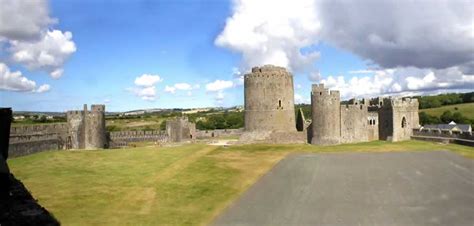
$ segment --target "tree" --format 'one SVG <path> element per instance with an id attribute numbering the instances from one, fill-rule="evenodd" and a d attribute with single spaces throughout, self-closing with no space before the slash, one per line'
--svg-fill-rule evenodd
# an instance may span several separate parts
<path id="1" fill-rule="evenodd" d="M 440 117 L 441 121 L 445 123 L 449 123 L 449 122 L 453 121 L 453 113 L 452 115 L 451 111 L 448 110 L 444 112 L 443 113 Z"/>
<path id="2" fill-rule="evenodd" d="M 420 124 L 422 125 L 433 124 L 438 124 L 440 123 L 440 119 L 437 117 L 430 115 L 425 112 L 420 112 L 419 115 Z"/>

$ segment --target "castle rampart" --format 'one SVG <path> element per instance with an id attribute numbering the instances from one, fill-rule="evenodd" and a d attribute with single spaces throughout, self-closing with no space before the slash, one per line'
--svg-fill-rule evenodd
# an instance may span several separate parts
<path id="1" fill-rule="evenodd" d="M 294 94 L 293 77 L 285 68 L 269 65 L 252 68 L 252 72 L 245 75 L 244 79 L 245 91 L 245 131 L 249 132 L 254 131 L 296 131 L 294 107 Z"/>

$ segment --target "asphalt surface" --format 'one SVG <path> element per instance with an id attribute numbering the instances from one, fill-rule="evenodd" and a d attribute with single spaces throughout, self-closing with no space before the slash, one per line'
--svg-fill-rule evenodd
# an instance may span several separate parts
<path id="1" fill-rule="evenodd" d="M 443 151 L 431 152 L 361 153 L 307 154 L 289 156 L 280 162 L 213 221 L 213 225 L 359 225 L 474 225 L 474 160 L 462 157 L 454 153 Z"/>

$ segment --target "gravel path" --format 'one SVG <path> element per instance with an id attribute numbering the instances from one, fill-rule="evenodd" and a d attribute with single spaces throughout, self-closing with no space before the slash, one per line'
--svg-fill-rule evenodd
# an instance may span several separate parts
<path id="1" fill-rule="evenodd" d="M 264 176 L 216 219 L 213 225 L 470 225 L 474 225 L 474 160 L 465 158 L 453 153 L 444 151 L 427 152 L 355 153 L 311 154 L 292 155 L 283 160 Z"/>

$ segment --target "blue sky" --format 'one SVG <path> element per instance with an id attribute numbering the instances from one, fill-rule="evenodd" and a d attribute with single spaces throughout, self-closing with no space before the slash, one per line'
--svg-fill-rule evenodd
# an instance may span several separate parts
<path id="1" fill-rule="evenodd" d="M 315 4 L 311 11 L 295 8 L 295 13 L 275 17 L 264 13 L 256 19 L 251 17 L 258 15 L 246 10 L 254 6 L 247 1 L 91 1 L 45 1 L 42 6 L 49 10 L 45 18 L 56 18 L 57 22 L 44 24 L 40 36 L 49 31 L 71 32 L 72 36 L 68 41 L 75 45 L 75 50 L 57 56 L 65 59 L 63 63 L 52 67 L 9 58 L 11 41 L 20 39 L 7 31 L 3 32 L 4 42 L 2 49 L 2 32 L 0 28 L 0 63 L 4 63 L 11 72 L 21 72 L 22 76 L 37 83 L 28 89 L 15 90 L 7 85 L 0 89 L 0 105 L 11 107 L 15 110 L 62 111 L 81 108 L 82 104 L 106 103 L 108 111 L 123 111 L 145 108 L 180 108 L 243 105 L 243 88 L 235 72 L 245 73 L 250 67 L 266 63 L 272 63 L 289 68 L 295 76 L 295 97 L 298 102 L 308 102 L 311 83 L 322 82 L 335 89 L 341 89 L 344 96 L 372 96 L 384 94 L 407 94 L 473 90 L 467 86 L 459 86 L 460 83 L 472 82 L 471 72 L 460 71 L 458 77 L 449 78 L 453 88 L 437 86 L 445 75 L 468 63 L 473 59 L 463 60 L 441 68 L 436 65 L 435 58 L 429 67 L 403 62 L 395 58 L 388 61 L 378 55 L 392 53 L 380 47 L 380 53 L 372 53 L 370 47 L 373 42 L 363 46 L 351 46 L 359 35 L 349 33 L 350 42 L 332 34 L 325 25 L 332 21 L 350 18 L 326 18 L 317 12 L 322 6 Z M 145 87 L 136 84 L 135 80 L 145 74 L 159 77 L 159 81 Z M 386 36 L 394 39 L 392 34 L 385 35 L 383 28 L 376 25 L 370 33 L 383 40 Z M 275 31 L 286 26 L 296 34 L 282 37 Z M 253 34 L 265 39 L 261 46 L 251 46 Z M 152 87 L 154 91 L 145 98 L 139 94 L 141 90 Z M 178 87 L 184 83 L 189 84 L 183 88 L 165 92 L 165 86 Z M 64 69 L 61 77 L 55 78 L 52 71 L 59 68 Z M 287 53 L 283 58 L 274 58 L 279 51 Z M 39 89 L 40 84 L 48 84 L 49 88 L 44 91 Z M 405 51 L 411 45 L 398 48 L 396 53 Z M 294 50 L 300 53 L 300 57 L 289 54 Z M 274 18 L 283 18 L 283 22 L 273 22 Z M 436 47 L 438 39 L 433 38 L 432 45 Z M 459 42 L 461 46 L 472 47 L 464 42 Z M 281 9 L 286 9 L 287 2 L 281 4 Z M 38 23 L 38 17 L 31 19 L 33 23 Z M 222 35 L 221 43 L 215 40 Z M 24 39 L 19 42 L 36 42 Z M 272 29 L 258 29 L 267 26 Z M 427 49 L 423 45 L 420 51 Z M 212 83 L 218 87 L 211 88 Z M 415 26 L 402 24 L 406 27 Z"/>

